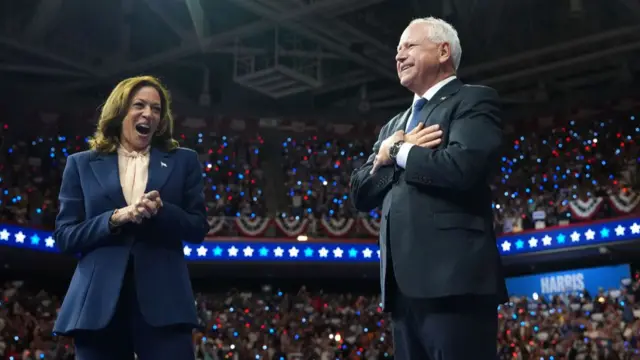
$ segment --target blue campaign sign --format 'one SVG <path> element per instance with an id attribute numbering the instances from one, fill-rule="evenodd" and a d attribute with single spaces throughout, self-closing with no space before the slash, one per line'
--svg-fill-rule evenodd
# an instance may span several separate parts
<path id="1" fill-rule="evenodd" d="M 621 280 L 631 276 L 629 264 L 603 267 L 580 269 L 551 273 L 546 273 L 512 278 L 508 278 L 506 282 L 508 290 L 510 296 L 524 296 L 531 297 L 534 293 L 545 296 L 559 294 L 581 292 L 586 289 L 592 295 L 596 294 L 599 288 L 607 290 L 614 288 L 617 289 L 621 286 Z"/>

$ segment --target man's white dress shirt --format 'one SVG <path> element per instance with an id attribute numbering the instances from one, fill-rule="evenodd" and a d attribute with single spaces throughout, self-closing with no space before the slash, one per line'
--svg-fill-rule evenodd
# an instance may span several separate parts
<path id="1" fill-rule="evenodd" d="M 451 76 L 439 82 L 430 88 L 421 96 L 415 95 L 413 101 L 414 105 L 416 101 L 422 97 L 428 101 L 443 87 L 450 82 L 457 78 L 455 76 Z M 405 168 L 409 152 L 411 148 L 414 144 L 405 143 L 401 145 L 401 146 L 396 157 L 396 162 L 399 167 Z M 407 124 L 405 130 L 406 131 L 411 122 L 412 121 L 407 121 Z M 409 120 L 413 115 L 414 114 L 409 114 Z"/>

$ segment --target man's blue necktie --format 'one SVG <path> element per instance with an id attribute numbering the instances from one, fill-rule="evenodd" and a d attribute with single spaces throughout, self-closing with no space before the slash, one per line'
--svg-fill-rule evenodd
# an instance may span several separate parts
<path id="1" fill-rule="evenodd" d="M 420 116 L 419 117 L 420 112 L 427 103 L 428 101 L 427 99 L 420 97 L 413 105 L 412 112 L 408 127 L 406 129 L 406 133 L 410 132 L 412 130 L 418 125 Z"/>

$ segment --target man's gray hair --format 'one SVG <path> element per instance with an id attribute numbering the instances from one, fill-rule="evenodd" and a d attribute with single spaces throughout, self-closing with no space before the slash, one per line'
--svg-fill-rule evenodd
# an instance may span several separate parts
<path id="1" fill-rule="evenodd" d="M 449 44 L 451 49 L 451 56 L 455 72 L 457 71 L 461 61 L 462 51 L 458 34 L 454 27 L 452 25 L 441 19 L 433 17 L 427 17 L 425 18 L 418 18 L 411 21 L 410 25 L 415 24 L 425 24 L 428 28 L 427 39 L 436 44 L 445 43 L 445 42 Z"/>

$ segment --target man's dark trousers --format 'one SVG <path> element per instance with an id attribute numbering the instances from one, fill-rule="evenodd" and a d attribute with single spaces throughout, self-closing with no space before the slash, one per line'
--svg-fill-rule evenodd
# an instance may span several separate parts
<path id="1" fill-rule="evenodd" d="M 391 311 L 395 360 L 497 360 L 496 336 L 498 329 L 497 309 L 495 297 L 478 295 L 456 296 L 433 299 L 422 299 L 406 297 L 398 288 L 393 270 L 393 260 L 391 252 L 388 252 L 389 270 L 386 287 L 389 291 L 387 298 L 387 308 Z"/>

